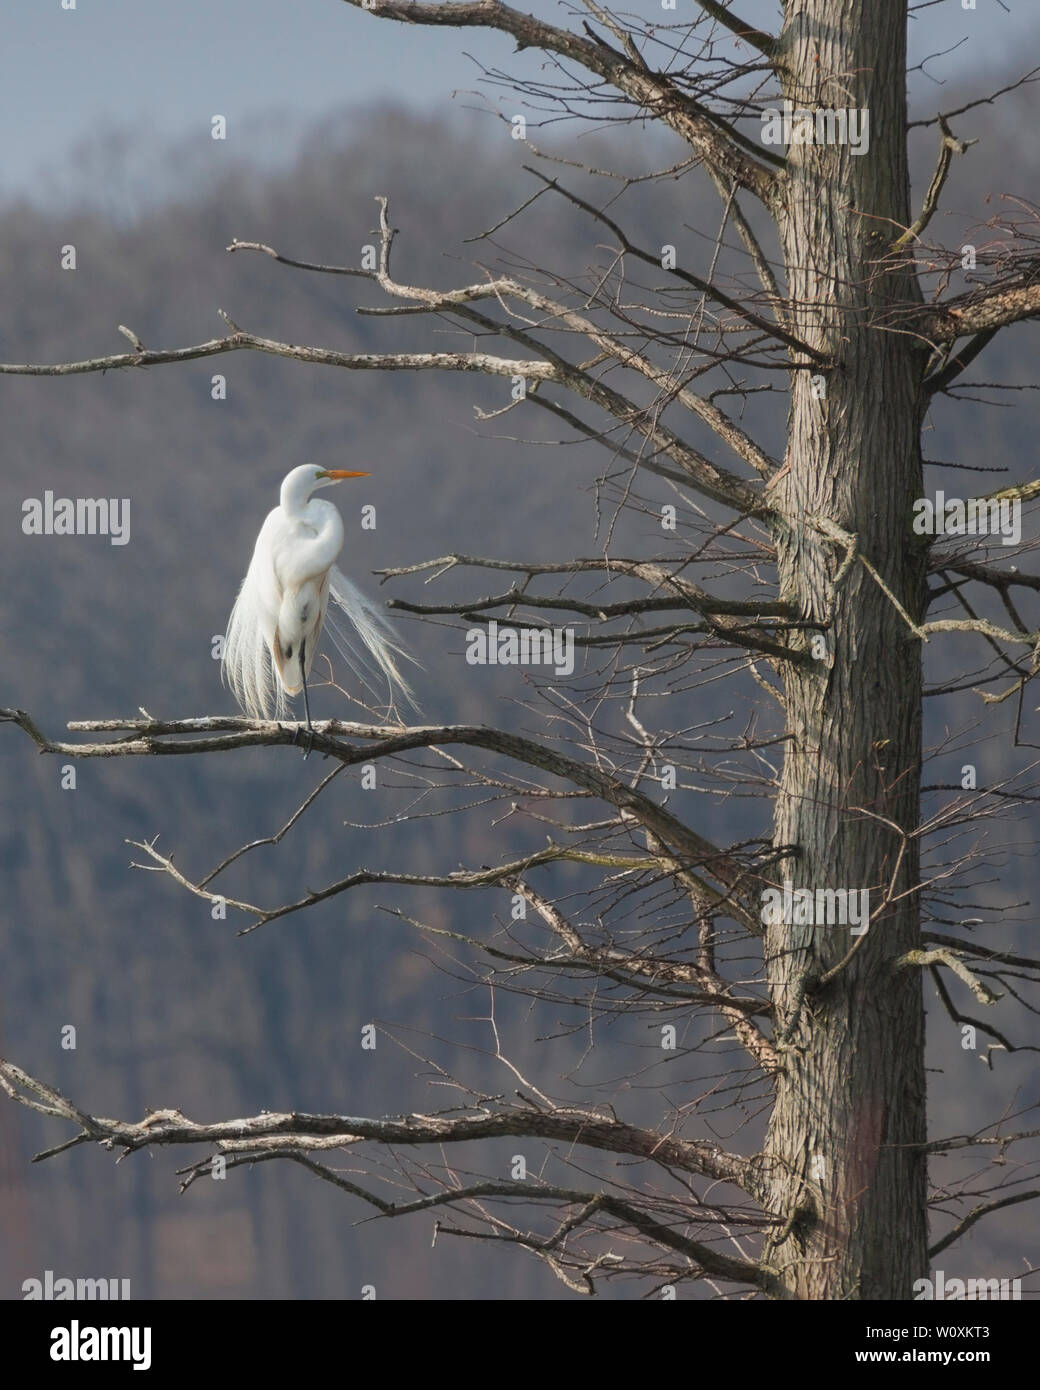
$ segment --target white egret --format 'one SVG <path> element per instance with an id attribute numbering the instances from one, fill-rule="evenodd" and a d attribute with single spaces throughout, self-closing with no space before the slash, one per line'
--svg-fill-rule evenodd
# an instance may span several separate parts
<path id="1" fill-rule="evenodd" d="M 290 471 L 281 484 L 279 505 L 269 513 L 257 538 L 253 556 L 229 619 L 222 660 L 222 674 L 244 712 L 255 719 L 284 718 L 288 710 L 286 698 L 303 691 L 308 731 L 311 726 L 307 681 L 325 622 L 338 650 L 361 680 L 373 664 L 388 682 L 391 702 L 398 692 L 415 708 L 412 692 L 394 660 L 409 656 L 381 611 L 334 564 L 345 542 L 342 518 L 332 502 L 311 497 L 314 491 L 349 478 L 368 477 L 369 473 L 329 469 L 306 463 Z M 329 612 L 330 596 L 347 621 L 342 627 Z"/>

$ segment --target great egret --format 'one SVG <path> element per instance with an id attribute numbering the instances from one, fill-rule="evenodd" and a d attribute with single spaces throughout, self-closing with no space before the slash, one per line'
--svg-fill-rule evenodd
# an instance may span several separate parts
<path id="1" fill-rule="evenodd" d="M 222 659 L 222 674 L 244 712 L 256 719 L 282 719 L 288 712 L 286 697 L 303 692 L 308 731 L 312 731 L 307 681 L 327 615 L 329 631 L 338 650 L 359 677 L 364 680 L 366 651 L 389 684 L 391 701 L 397 691 L 415 708 L 413 695 L 394 658 L 408 656 L 382 612 L 334 565 L 344 543 L 343 522 L 333 503 L 311 497 L 316 490 L 349 478 L 368 477 L 369 473 L 329 469 L 306 463 L 290 471 L 281 484 L 279 505 L 269 513 L 258 535 L 252 559 L 230 616 Z M 328 613 L 330 596 L 347 620 L 346 630 Z"/>

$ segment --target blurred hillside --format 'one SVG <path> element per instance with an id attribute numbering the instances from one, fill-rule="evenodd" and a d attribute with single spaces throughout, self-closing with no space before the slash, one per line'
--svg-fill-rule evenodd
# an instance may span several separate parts
<path id="1" fill-rule="evenodd" d="M 85 377 L 0 380 L 5 462 L 0 483 L 0 610 L 8 655 L 0 704 L 24 707 L 54 736 L 67 720 L 148 713 L 169 718 L 231 711 L 211 652 L 282 474 L 305 460 L 372 471 L 335 493 L 348 529 L 343 567 L 374 589 L 371 571 L 459 551 L 509 558 L 560 559 L 598 550 L 593 484 L 606 459 L 592 445 L 546 448 L 562 427 L 543 418 L 476 424 L 471 407 L 504 404 L 504 384 L 428 373 L 347 373 L 241 353 L 177 366 Z M 257 750 L 215 758 L 78 762 L 76 791 L 61 790 L 59 760 L 38 758 L 19 732 L 1 736 L 0 1052 L 95 1111 L 136 1120 L 148 1106 L 175 1106 L 200 1121 L 286 1108 L 389 1114 L 447 1103 L 426 1085 L 428 1068 L 382 1035 L 376 1054 L 359 1049 L 360 1026 L 375 1018 L 493 1093 L 513 1084 L 486 1056 L 488 998 L 377 906 L 399 906 L 433 924 L 482 935 L 507 897 L 366 890 L 244 937 L 165 879 L 130 869 L 127 841 L 155 837 L 188 873 L 203 873 L 240 844 L 278 829 L 328 769 L 289 750 Z M 232 160 L 200 177 L 198 193 L 129 219 L 82 208 L 45 214 L 23 202 L 0 210 L 1 359 L 62 362 L 126 349 L 116 324 L 127 324 L 147 346 L 187 345 L 221 334 L 220 307 L 245 329 L 283 340 L 364 352 L 471 345 L 444 325 L 358 317 L 354 305 L 383 303 L 377 291 L 350 279 L 308 276 L 256 255 L 224 252 L 232 238 L 263 241 L 299 259 L 355 265 L 376 224 L 375 194 L 391 195 L 397 276 L 413 284 L 461 284 L 492 251 L 462 241 L 497 222 L 529 192 L 516 145 L 396 109 L 326 121 L 288 172 L 262 175 Z M 0 1104 L 0 1294 L 15 1298 L 28 1275 L 129 1276 L 136 1298 L 354 1298 L 370 1282 L 382 1297 L 552 1298 L 562 1289 L 538 1264 L 470 1242 L 430 1244 L 429 1223 L 353 1225 L 366 1212 L 289 1164 L 267 1164 L 178 1196 L 174 1171 L 188 1155 L 161 1151 L 115 1165 L 110 1155 L 83 1149 L 30 1169 L 28 1155 L 65 1135 L 7 1103 Z M 412 806 L 414 792 L 391 782 L 372 794 L 342 776 L 280 846 L 255 852 L 228 877 L 227 891 L 273 905 L 361 866 L 430 871 L 493 861 L 530 843 L 489 828 L 495 812 L 378 825 Z M 404 621 L 425 668 L 419 684 L 429 718 L 538 727 L 514 702 L 529 695 L 520 673 L 467 668 L 460 630 Z M 1029 395 L 1012 395 L 998 408 L 939 404 L 925 454 L 965 466 L 1007 466 L 1006 481 L 1035 472 Z M 944 1030 L 933 1042 L 935 1132 L 994 1117 L 1022 1085 L 1018 1106 L 1036 1098 L 1035 1070 L 1013 1057 L 987 1071 Z M 1012 145 L 1015 193 L 1035 186 L 1040 150 L 1013 137 L 1027 108 L 1016 100 L 997 117 L 974 112 L 970 129 L 989 143 L 957 163 L 947 199 L 966 226 L 989 215 L 995 162 Z M 707 267 L 717 215 L 695 173 L 626 202 L 630 224 L 651 242 L 677 241 L 700 271 Z M 23 535 L 22 502 L 49 489 L 59 496 L 129 497 L 131 542 Z M 578 277 L 597 233 L 544 199 L 509 245 Z M 553 1091 L 582 1055 L 583 1039 L 562 1035 L 542 1044 L 523 1006 L 503 1004 L 507 1051 Z M 672 805 L 718 837 L 747 838 L 769 825 L 766 805 L 683 795 Z M 1014 1215 L 979 1228 L 956 1256 L 974 1274 L 1019 1272 L 1022 1252 Z M 927 780 L 950 781 L 974 758 L 981 783 L 1008 776 L 1036 756 L 995 736 L 973 756 L 944 752 Z M 978 361 L 974 379 L 1029 384 L 1037 329 L 1016 327 Z M 1009 904 L 1035 898 L 1028 825 L 989 830 L 1013 847 L 990 894 Z M 701 692 L 667 719 L 675 727 L 731 710 L 738 729 L 758 697 L 753 686 Z M 970 691 L 930 707 L 930 742 L 981 717 Z M 618 1029 L 601 1036 L 598 1075 L 624 1075 L 638 1042 Z M 658 553 L 661 541 L 649 518 L 623 521 L 614 553 Z M 982 660 L 976 650 L 951 644 L 927 653 L 932 684 Z M 782 405 L 748 413 L 774 450 L 784 421 Z M 445 597 L 486 592 L 487 580 L 474 572 L 436 588 Z M 624 157 L 659 168 L 675 151 L 664 141 L 648 156 L 626 135 Z M 952 493 L 984 475 L 930 471 L 929 482 Z M 382 591 L 429 602 L 421 574 Z M 621 1097 L 629 1115 L 659 1116 L 654 1096 Z M 1015 711 L 1001 705 L 987 714 L 994 735 L 1012 728 Z M 320 690 L 314 714 L 342 712 L 339 696 Z M 59 271 L 59 247 L 77 245 L 78 270 Z M 712 437 L 683 424 L 710 457 L 721 457 Z M 361 505 L 377 506 L 377 530 L 360 529 Z M 227 376 L 227 400 L 211 399 L 212 374 Z M 77 1027 L 77 1050 L 60 1048 L 64 1024 Z M 1012 929 L 1012 940 L 1032 945 L 1032 927 Z M 1022 1010 L 1001 1025 L 1030 1031 Z"/>

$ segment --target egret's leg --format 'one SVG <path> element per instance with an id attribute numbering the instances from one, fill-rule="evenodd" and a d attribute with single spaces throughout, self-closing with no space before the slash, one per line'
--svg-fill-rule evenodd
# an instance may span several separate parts
<path id="1" fill-rule="evenodd" d="M 303 679 L 303 691 L 308 734 L 308 744 L 304 757 L 304 761 L 308 758 L 313 746 L 313 738 L 314 732 L 309 707 L 309 701 L 306 670 L 306 658 L 305 639 L 301 639 L 300 648 L 300 655 L 301 671 Z"/>

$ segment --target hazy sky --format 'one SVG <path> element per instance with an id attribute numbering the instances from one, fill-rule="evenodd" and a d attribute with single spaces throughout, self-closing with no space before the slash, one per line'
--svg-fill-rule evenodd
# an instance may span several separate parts
<path id="1" fill-rule="evenodd" d="M 208 140 L 210 115 L 220 113 L 229 119 L 229 148 L 269 161 L 287 155 L 301 124 L 347 105 L 376 105 L 394 97 L 441 112 L 469 101 L 452 90 L 476 88 L 478 71 L 462 50 L 512 71 L 532 70 L 539 60 L 536 54 L 514 55 L 512 40 L 486 32 L 434 31 L 389 23 L 336 0 L 77 0 L 75 10 L 62 10 L 62 0 L 7 0 L 0 65 L 0 109 L 5 133 L 0 193 L 60 197 L 72 155 L 91 134 L 113 128 L 133 127 L 161 143 L 197 132 Z M 977 0 L 975 11 L 963 11 L 962 0 L 948 0 L 922 9 L 911 30 L 915 58 L 960 44 L 955 52 L 928 65 L 932 76 L 952 80 L 974 71 L 1040 62 L 1040 6 L 1036 0 Z M 746 19 L 775 29 L 780 8 L 771 0 L 741 0 L 736 9 Z M 551 0 L 520 1 L 520 7 L 566 24 L 570 7 Z M 663 16 L 673 22 L 693 13 L 693 0 L 677 0 L 677 9 Z M 660 0 L 625 0 L 637 12 L 657 10 Z M 936 85 L 935 106 L 942 106 L 942 88 Z"/>

